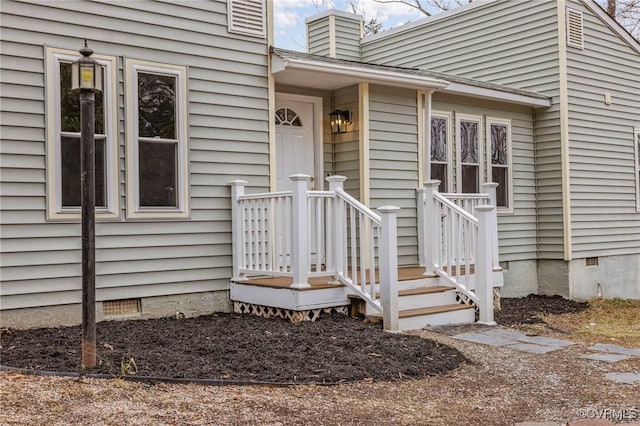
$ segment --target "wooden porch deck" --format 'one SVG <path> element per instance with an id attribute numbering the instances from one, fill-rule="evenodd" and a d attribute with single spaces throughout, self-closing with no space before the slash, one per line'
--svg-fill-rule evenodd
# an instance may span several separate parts
<path id="1" fill-rule="evenodd" d="M 252 278 L 246 281 L 240 281 L 236 283 L 239 284 L 272 288 L 285 288 L 289 289 L 293 281 L 292 277 L 265 277 L 263 278 Z M 322 276 L 310 277 L 308 280 L 310 287 L 298 289 L 290 289 L 300 291 L 310 291 L 339 287 L 343 285 L 332 283 L 333 277 L 329 275 L 327 276 Z M 424 268 L 419 266 L 398 267 L 398 281 L 409 281 L 429 277 L 424 275 Z M 376 270 L 376 282 L 378 282 L 378 270 Z M 367 281 L 369 278 L 369 273 L 367 270 Z"/>

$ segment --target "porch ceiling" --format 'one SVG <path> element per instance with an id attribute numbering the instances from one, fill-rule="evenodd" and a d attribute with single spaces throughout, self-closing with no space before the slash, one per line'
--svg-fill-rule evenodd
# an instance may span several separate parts
<path id="1" fill-rule="evenodd" d="M 412 75 L 385 69 L 377 69 L 369 67 L 360 66 L 356 63 L 335 63 L 309 58 L 302 58 L 282 57 L 274 53 L 271 57 L 272 63 L 272 70 L 276 83 L 325 90 L 334 90 L 364 82 L 421 90 L 437 90 L 445 87 L 449 84 L 443 80 L 428 77 Z"/>

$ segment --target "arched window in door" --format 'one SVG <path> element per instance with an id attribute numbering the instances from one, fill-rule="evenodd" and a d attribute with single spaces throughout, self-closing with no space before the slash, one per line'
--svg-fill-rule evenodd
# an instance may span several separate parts
<path id="1" fill-rule="evenodd" d="M 278 125 L 298 127 L 302 127 L 302 123 L 297 113 L 293 110 L 286 107 L 278 109 L 275 114 L 275 124 Z"/>

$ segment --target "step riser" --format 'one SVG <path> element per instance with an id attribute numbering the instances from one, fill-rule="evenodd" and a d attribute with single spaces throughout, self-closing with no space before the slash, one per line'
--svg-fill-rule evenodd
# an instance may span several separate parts
<path id="1" fill-rule="evenodd" d="M 466 309 L 464 310 L 445 312 L 435 314 L 419 316 L 404 318 L 400 318 L 399 323 L 400 331 L 415 330 L 421 329 L 428 325 L 443 325 L 466 324 L 470 324 L 475 322 L 475 309 Z"/>
<path id="2" fill-rule="evenodd" d="M 453 304 L 456 304 L 456 291 L 454 290 L 435 293 L 400 296 L 398 299 L 398 308 L 400 311 L 405 310 L 415 309 Z M 366 314 L 373 314 L 378 312 L 367 303 L 366 310 Z"/>

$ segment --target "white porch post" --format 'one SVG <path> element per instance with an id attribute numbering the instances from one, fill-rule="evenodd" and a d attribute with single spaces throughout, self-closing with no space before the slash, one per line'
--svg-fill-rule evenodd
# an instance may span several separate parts
<path id="1" fill-rule="evenodd" d="M 333 208 L 331 212 L 332 217 L 330 222 L 332 227 L 327 234 L 330 236 L 327 251 L 327 270 L 334 274 L 334 282 L 338 283 L 338 276 L 344 273 L 344 246 L 345 216 L 344 200 L 336 195 L 333 199 Z M 326 181 L 329 182 L 329 190 L 335 194 L 343 189 L 343 185 L 347 178 L 340 175 L 335 175 L 326 178 Z"/>
<path id="2" fill-rule="evenodd" d="M 439 258 L 438 253 L 438 242 L 440 238 L 441 219 L 435 210 L 434 195 L 437 191 L 440 184 L 440 180 L 429 180 L 424 182 L 424 229 L 423 234 L 424 238 L 425 258 L 425 275 L 434 275 L 436 267 Z"/>
<path id="3" fill-rule="evenodd" d="M 495 325 L 494 316 L 493 295 L 492 272 L 493 268 L 491 258 L 492 247 L 491 236 L 491 216 L 495 214 L 495 207 L 488 205 L 481 205 L 476 207 L 475 214 L 478 219 L 478 231 L 475 270 L 476 279 L 475 292 L 479 302 L 479 323 L 487 325 Z"/>
<path id="4" fill-rule="evenodd" d="M 489 198 L 490 200 L 489 204 L 496 207 L 496 212 L 492 215 L 491 220 L 491 227 L 492 235 L 491 233 L 492 249 L 491 253 L 492 255 L 492 264 L 494 269 L 499 268 L 499 255 L 498 236 L 497 213 L 497 201 L 496 188 L 500 184 L 492 182 L 488 182 L 481 185 L 483 193 L 489 194 Z"/>
<path id="5" fill-rule="evenodd" d="M 240 196 L 244 195 L 245 191 L 245 185 L 249 182 L 242 180 L 236 180 L 229 182 L 231 187 L 231 202 L 232 224 L 232 281 L 243 281 L 247 279 L 244 273 L 239 272 L 243 267 L 244 259 L 243 255 L 244 233 L 242 219 L 242 212 L 238 200 Z"/>
<path id="6" fill-rule="evenodd" d="M 304 174 L 295 174 L 288 177 L 293 183 L 292 206 L 292 265 L 293 279 L 292 288 L 309 288 L 308 278 L 308 274 L 310 262 L 309 255 L 309 239 L 308 235 L 309 231 L 308 210 L 308 182 L 311 176 Z"/>
<path id="7" fill-rule="evenodd" d="M 381 302 L 383 311 L 383 326 L 385 331 L 395 332 L 399 331 L 398 296 L 397 237 L 397 212 L 400 208 L 393 206 L 384 206 L 377 209 L 381 217 L 381 231 L 379 247 L 379 275 Z"/>
<path id="8" fill-rule="evenodd" d="M 425 194 L 426 192 L 424 188 L 417 188 L 417 214 L 418 246 L 418 254 L 419 266 L 426 267 L 427 264 L 426 259 L 426 249 L 425 206 Z"/>

